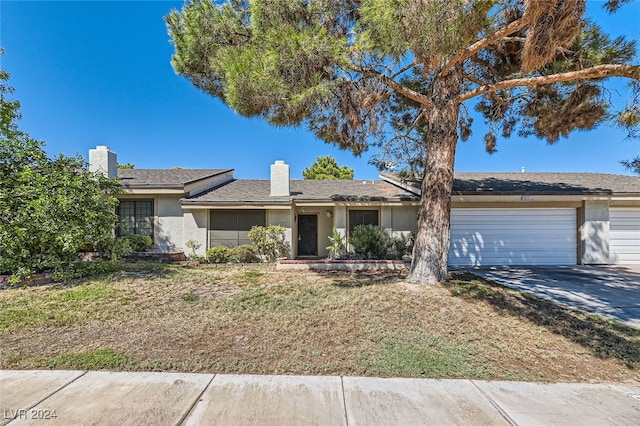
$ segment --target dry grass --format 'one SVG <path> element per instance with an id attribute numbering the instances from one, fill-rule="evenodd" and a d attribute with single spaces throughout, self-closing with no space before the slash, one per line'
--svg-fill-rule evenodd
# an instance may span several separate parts
<path id="1" fill-rule="evenodd" d="M 638 381 L 640 364 L 640 330 L 563 308 L 549 302 L 481 281 L 474 276 L 455 275 L 446 284 L 426 287 L 404 284 L 402 276 L 386 273 L 336 273 L 278 272 L 263 266 L 248 268 L 190 268 L 171 266 L 158 267 L 128 265 L 129 271 L 65 286 L 0 290 L 0 368 L 58 368 L 270 374 L 350 375 L 554 381 Z"/>

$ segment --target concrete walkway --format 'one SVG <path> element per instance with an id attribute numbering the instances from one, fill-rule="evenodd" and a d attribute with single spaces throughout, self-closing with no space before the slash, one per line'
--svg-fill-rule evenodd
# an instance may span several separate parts
<path id="1" fill-rule="evenodd" d="M 540 297 L 553 300 L 564 305 L 615 319 L 631 326 L 640 327 L 640 265 L 618 266 L 505 266 L 470 268 L 456 268 L 452 270 L 467 270 L 474 274 L 506 286 L 532 293 Z"/>
<path id="2" fill-rule="evenodd" d="M 0 424 L 20 425 L 29 424 L 64 425 L 190 425 L 214 424 L 227 425 L 420 425 L 424 424 L 453 425 L 635 425 L 640 424 L 640 384 L 540 384 L 517 382 L 494 382 L 463 380 L 391 379 L 353 377 L 248 376 L 202 374 L 57 371 L 0 371 L 0 408 L 3 414 Z"/>

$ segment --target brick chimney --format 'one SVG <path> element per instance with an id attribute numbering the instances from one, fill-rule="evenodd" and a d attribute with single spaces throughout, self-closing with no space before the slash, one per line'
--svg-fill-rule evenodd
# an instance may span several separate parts
<path id="1" fill-rule="evenodd" d="M 117 155 L 110 150 L 108 146 L 98 146 L 94 149 L 89 149 L 89 171 L 95 173 L 101 173 L 110 178 L 114 178 L 117 177 Z"/>
<path id="2" fill-rule="evenodd" d="M 271 196 L 290 196 L 290 167 L 285 162 L 281 160 L 277 160 L 274 164 L 271 165 Z"/>

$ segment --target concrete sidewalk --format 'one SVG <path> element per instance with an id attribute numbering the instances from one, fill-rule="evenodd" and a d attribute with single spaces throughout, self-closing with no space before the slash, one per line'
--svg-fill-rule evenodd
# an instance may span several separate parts
<path id="1" fill-rule="evenodd" d="M 254 424 L 267 425 L 419 425 L 423 424 L 452 425 L 550 425 L 640 425 L 640 385 L 602 384 L 539 384 L 519 382 L 494 382 L 463 380 L 446 380 L 346 377 L 256 376 L 168 373 L 85 372 L 79 371 L 0 371 L 0 424 L 129 425 L 194 425 L 209 424 L 242 425 Z"/>

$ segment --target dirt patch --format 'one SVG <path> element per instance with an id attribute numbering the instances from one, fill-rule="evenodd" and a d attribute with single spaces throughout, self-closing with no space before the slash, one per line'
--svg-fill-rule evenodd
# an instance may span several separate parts
<path id="1" fill-rule="evenodd" d="M 87 280 L 72 286 L 11 289 L 0 292 L 0 368 L 101 368 L 143 371 L 173 371 L 254 374 L 317 374 L 550 381 L 639 381 L 640 353 L 640 330 L 571 310 L 468 276 L 452 276 L 448 284 L 427 286 L 404 283 L 404 275 L 396 272 L 281 272 L 258 266 L 238 268 L 195 268 L 168 266 L 160 268 L 116 273 L 99 280 Z"/>

